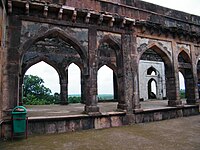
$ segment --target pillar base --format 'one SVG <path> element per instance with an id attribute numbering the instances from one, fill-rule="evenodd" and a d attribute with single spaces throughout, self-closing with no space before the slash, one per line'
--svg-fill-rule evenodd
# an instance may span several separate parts
<path id="1" fill-rule="evenodd" d="M 143 109 L 139 108 L 140 109 L 133 109 L 133 113 L 138 113 L 143 112 Z"/>
<path id="2" fill-rule="evenodd" d="M 97 115 L 101 114 L 99 111 L 99 107 L 97 106 L 85 106 L 85 113 L 89 114 L 90 115 Z"/>
<path id="3" fill-rule="evenodd" d="M 19 102 L 19 106 L 23 106 L 23 102 Z"/>
<path id="4" fill-rule="evenodd" d="M 182 101 L 180 100 L 169 100 L 168 102 L 168 106 L 170 106 L 174 107 L 182 105 Z"/>
<path id="5" fill-rule="evenodd" d="M 81 100 L 80 103 L 82 104 L 86 104 L 86 102 Z"/>
<path id="6" fill-rule="evenodd" d="M 198 104 L 200 104 L 200 99 L 197 99 L 196 102 Z"/>
<path id="7" fill-rule="evenodd" d="M 70 103 L 66 102 L 62 102 L 61 100 L 60 105 L 68 105 Z"/>
<path id="8" fill-rule="evenodd" d="M 186 100 L 187 104 L 190 105 L 196 105 L 197 104 L 197 100 Z"/>
<path id="9" fill-rule="evenodd" d="M 118 104 L 117 107 L 118 110 L 123 110 L 121 111 L 127 110 L 128 107 L 127 104 Z"/>

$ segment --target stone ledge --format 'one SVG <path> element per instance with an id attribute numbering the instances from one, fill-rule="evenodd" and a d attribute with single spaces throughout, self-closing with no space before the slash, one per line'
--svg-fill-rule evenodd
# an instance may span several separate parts
<path id="1" fill-rule="evenodd" d="M 178 110 L 186 108 L 197 108 L 200 106 L 196 105 L 182 105 L 180 106 L 174 107 L 170 107 L 156 108 L 148 109 L 144 109 L 141 111 L 137 111 L 133 112 L 136 114 L 145 113 L 153 112 L 166 111 L 174 110 Z"/>
<path id="2" fill-rule="evenodd" d="M 28 127 L 29 129 L 28 133 L 29 135 L 38 134 L 61 133 L 76 131 L 86 130 L 91 129 L 101 129 L 105 128 L 116 127 L 133 124 L 138 123 L 145 123 L 149 122 L 165 120 L 174 118 L 185 117 L 195 115 L 199 115 L 199 108 L 197 105 L 193 106 L 188 105 L 182 108 L 178 108 L 174 107 L 175 108 L 162 109 L 150 110 L 146 110 L 133 114 L 127 114 L 124 112 L 113 112 L 103 113 L 99 116 L 90 116 L 85 114 L 77 115 L 62 116 L 46 117 L 30 117 L 29 119 L 29 123 Z M 2 133 L 2 138 L 4 137 L 9 138 L 10 136 L 11 124 L 10 120 L 5 120 L 2 125 L 4 129 Z"/>
<path id="3" fill-rule="evenodd" d="M 92 118 L 97 117 L 102 117 L 109 116 L 120 115 L 124 115 L 127 113 L 123 112 L 107 112 L 105 113 L 101 113 L 100 115 L 96 115 L 96 116 L 84 114 L 74 115 L 58 116 L 50 116 L 44 117 L 46 116 L 36 117 L 28 117 L 29 122 L 30 121 L 41 120 L 61 120 L 66 119 L 81 118 L 89 118 L 94 117 Z"/>

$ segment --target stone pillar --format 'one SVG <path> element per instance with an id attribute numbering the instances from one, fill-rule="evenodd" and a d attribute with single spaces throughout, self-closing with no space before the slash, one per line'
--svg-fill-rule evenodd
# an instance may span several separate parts
<path id="1" fill-rule="evenodd" d="M 60 104 L 63 105 L 67 105 L 68 103 L 68 80 L 66 79 L 61 79 L 60 82 Z"/>
<path id="2" fill-rule="evenodd" d="M 186 90 L 188 90 L 188 94 L 189 94 L 187 98 L 187 104 L 196 104 L 196 103 L 199 98 L 198 87 L 197 83 L 198 84 L 197 66 L 197 61 L 195 55 L 195 51 L 193 43 L 191 46 L 191 60 L 192 70 L 191 68 L 192 72 L 192 75 L 189 75 L 190 78 L 186 79 L 187 80 L 186 84 L 187 82 L 187 87 L 190 87 Z"/>
<path id="3" fill-rule="evenodd" d="M 20 74 L 19 81 L 19 105 L 22 106 L 23 104 L 23 78 Z"/>
<path id="4" fill-rule="evenodd" d="M 6 17 L 7 13 L 6 15 L 5 3 L 6 2 L 2 1 L 2 6 L 0 6 L 0 120 L 2 119 L 3 115 L 2 116 L 3 108 L 3 95 L 2 90 L 3 90 L 2 86 L 3 82 L 2 80 L 3 76 L 3 66 L 5 59 L 4 55 L 6 48 L 5 50 L 6 46 L 6 41 L 5 37 L 6 31 Z"/>
<path id="5" fill-rule="evenodd" d="M 18 49 L 20 46 L 21 26 L 21 20 L 16 16 L 9 16 L 9 25 L 7 29 L 8 36 L 7 37 L 8 43 L 7 47 L 7 51 L 5 53 L 5 63 L 3 69 L 3 80 L 2 84 L 3 84 L 2 88 L 3 94 L 3 108 L 4 110 L 12 108 L 18 105 L 19 95 L 19 83 L 20 63 L 20 58 L 19 49 Z"/>
<path id="6" fill-rule="evenodd" d="M 88 61 L 89 61 L 88 65 L 89 69 L 89 73 L 88 75 L 84 75 L 85 85 L 86 98 L 85 108 L 85 112 L 89 114 L 95 114 L 99 113 L 99 108 L 97 105 L 98 101 L 97 92 L 97 51 L 96 53 L 97 45 L 97 32 L 96 28 L 92 27 L 90 28 L 89 29 L 89 36 L 88 34 L 89 46 Z"/>
<path id="7" fill-rule="evenodd" d="M 86 100 L 86 94 L 88 93 L 85 93 L 85 91 L 84 87 L 86 86 L 85 81 L 86 79 L 84 77 L 83 71 L 81 71 L 81 103 L 84 104 L 85 104 Z"/>
<path id="8" fill-rule="evenodd" d="M 113 71 L 113 89 L 114 95 L 113 99 L 116 100 L 118 100 L 118 88 L 117 79 L 115 73 Z"/>
<path id="9" fill-rule="evenodd" d="M 131 63 L 133 75 L 133 93 L 134 91 L 133 96 L 133 109 L 135 112 L 138 111 L 142 111 L 140 102 L 139 93 L 139 62 L 138 58 L 137 43 L 137 37 L 134 33 L 132 39 L 132 41 L 131 42 L 133 46 L 132 48 L 131 55 L 131 61 L 132 59 Z"/>
<path id="10" fill-rule="evenodd" d="M 126 32 L 122 34 L 122 45 L 123 65 L 121 69 L 122 70 L 121 72 L 119 68 L 119 78 L 118 76 L 119 84 L 119 92 L 120 96 L 119 98 L 118 109 L 127 110 L 127 112 L 132 113 L 134 109 L 134 111 L 141 108 L 140 107 L 139 100 L 139 96 L 138 91 L 139 93 L 138 70 L 137 52 L 136 45 L 136 37 L 137 36 L 133 35 L 132 31 L 126 31 Z"/>
<path id="11" fill-rule="evenodd" d="M 171 69 L 169 69 L 169 67 L 164 69 L 168 69 L 169 70 L 165 70 L 166 74 L 166 88 L 168 101 L 168 105 L 171 106 L 177 106 L 182 104 L 182 101 L 180 100 L 179 89 L 180 91 L 179 86 L 179 76 L 178 71 L 179 73 L 178 64 L 178 55 L 177 46 L 175 41 L 172 41 L 172 52 L 173 50 L 172 59 L 173 60 L 172 63 L 173 63 Z"/>

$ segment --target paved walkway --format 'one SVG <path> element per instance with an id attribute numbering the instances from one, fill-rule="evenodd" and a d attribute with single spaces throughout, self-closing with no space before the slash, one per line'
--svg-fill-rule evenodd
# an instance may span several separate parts
<path id="1" fill-rule="evenodd" d="M 27 108 L 28 113 L 27 116 L 30 117 L 36 117 L 41 116 L 39 117 L 46 116 L 60 116 L 71 115 L 75 115 L 82 114 L 84 110 L 84 104 L 80 104 L 80 103 L 78 104 L 60 105 L 32 105 L 26 106 Z M 167 108 L 167 105 L 168 101 L 166 100 L 156 100 L 152 101 L 149 101 L 141 102 L 141 105 L 142 109 L 156 109 Z M 116 111 L 118 102 L 104 102 L 102 103 L 98 103 L 98 105 L 100 108 L 100 112 L 102 112 L 103 113 Z M 185 101 L 182 102 L 185 103 Z"/>
<path id="2" fill-rule="evenodd" d="M 12 141 L 0 142 L 0 150 L 200 150 L 200 115 L 197 116 L 187 117 L 156 122 L 142 124 L 138 124 L 130 126 L 97 130 L 91 130 L 78 132 L 74 132 L 62 134 L 58 134 L 35 136 L 31 136 L 27 139 L 20 139 Z"/>

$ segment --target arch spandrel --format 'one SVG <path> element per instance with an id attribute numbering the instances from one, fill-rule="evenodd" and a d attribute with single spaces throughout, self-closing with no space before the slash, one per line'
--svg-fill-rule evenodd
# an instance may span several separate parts
<path id="1" fill-rule="evenodd" d="M 172 63 L 172 58 L 171 54 L 156 42 L 152 42 L 154 43 L 146 44 L 141 44 L 139 48 L 138 46 L 139 51 L 138 49 L 139 54 L 138 61 L 142 58 L 141 57 L 146 50 L 150 49 L 154 50 L 157 54 L 161 56 L 163 60 L 166 64 L 171 65 Z"/>
<path id="2" fill-rule="evenodd" d="M 59 40 L 60 44 L 66 43 L 65 44 L 70 48 L 76 50 L 82 59 L 87 59 L 87 52 L 83 46 L 72 36 L 68 34 L 63 30 L 59 28 L 54 28 L 49 30 L 44 33 L 42 33 L 33 37 L 25 42 L 20 48 L 21 55 L 22 55 L 28 51 L 29 51 L 30 48 L 34 46 L 32 45 L 37 45 L 38 43 L 38 42 L 42 41 L 44 42 L 45 40 L 48 41 L 48 39 L 55 39 Z"/>
<path id="3" fill-rule="evenodd" d="M 179 62 L 190 63 L 191 63 L 191 58 L 189 53 L 183 49 L 178 53 L 178 58 L 177 58 Z M 179 59 L 184 59 L 182 60 Z"/>
<path id="4" fill-rule="evenodd" d="M 114 69 L 122 66 L 122 59 L 123 55 L 120 43 L 120 41 L 119 41 L 112 36 L 113 35 L 107 34 L 109 35 L 105 35 L 102 37 L 103 38 L 99 40 L 98 45 L 98 57 L 102 56 L 100 55 L 104 55 L 108 58 L 105 58 L 105 60 L 100 60 L 99 58 L 99 66 L 108 65 L 110 65 L 114 71 L 115 70 L 117 69 Z M 102 52 L 104 52 L 103 48 L 106 47 L 105 53 Z M 110 51 L 107 51 L 108 50 Z"/>
<path id="5" fill-rule="evenodd" d="M 32 67 L 34 65 L 42 61 L 43 61 L 52 67 L 56 70 L 59 76 L 63 73 L 59 70 L 59 68 L 56 64 L 56 63 L 50 60 L 43 57 L 37 57 L 31 61 L 30 62 L 25 64 L 26 63 L 21 64 L 23 65 L 22 68 L 22 75 L 24 75 L 28 69 Z"/>
<path id="6" fill-rule="evenodd" d="M 119 45 L 121 45 L 119 41 L 112 36 L 113 35 L 107 34 L 109 35 L 105 35 L 99 42 L 99 45 L 102 43 L 106 42 L 107 43 L 114 49 L 117 50 L 121 50 L 121 46 Z"/>

